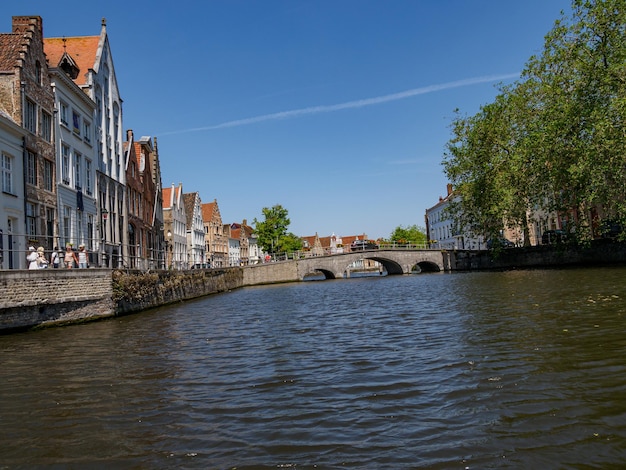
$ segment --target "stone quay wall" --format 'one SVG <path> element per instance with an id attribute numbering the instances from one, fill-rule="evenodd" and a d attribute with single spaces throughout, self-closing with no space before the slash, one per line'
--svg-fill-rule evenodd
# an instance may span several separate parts
<path id="1" fill-rule="evenodd" d="M 113 289 L 110 271 L 100 269 L 76 270 L 46 269 L 39 270 L 0 271 L 0 331 L 29 328 L 30 327 L 79 322 L 110 316 L 115 309 L 112 297 Z"/>
<path id="2" fill-rule="evenodd" d="M 455 271 L 476 270 L 497 270 L 543 268 L 573 266 L 593 266 L 620 265 L 626 264 L 626 243 L 620 243 L 608 240 L 595 240 L 584 246 L 572 246 L 567 244 L 529 247 L 525 248 L 503 249 L 498 252 L 490 251 L 473 252 L 469 251 L 459 251 L 455 253 L 453 265 Z"/>
<path id="3" fill-rule="evenodd" d="M 227 268 L 222 270 L 164 271 L 152 272 L 126 271 L 113 271 L 106 269 L 80 269 L 68 270 L 60 269 L 0 271 L 0 332 L 4 333 L 74 323 L 78 323 L 133 313 L 160 306 L 243 287 L 243 268 Z"/>

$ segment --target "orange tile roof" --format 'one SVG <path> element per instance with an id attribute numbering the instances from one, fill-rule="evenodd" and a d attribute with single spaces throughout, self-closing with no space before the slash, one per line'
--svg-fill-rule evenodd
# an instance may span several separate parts
<path id="1" fill-rule="evenodd" d="M 80 71 L 75 83 L 80 86 L 86 84 L 86 80 L 89 69 L 93 68 L 96 62 L 96 57 L 100 41 L 100 36 L 84 36 L 80 37 L 54 38 L 48 38 L 44 39 L 44 48 L 48 61 L 49 67 L 57 67 L 65 52 L 70 55 L 78 67 Z"/>
<path id="2" fill-rule="evenodd" d="M 215 201 L 213 202 L 208 203 L 204 203 L 201 205 L 202 213 L 202 217 L 204 222 L 208 222 L 212 220 L 213 218 L 214 211 L 217 206 L 217 202 Z"/>
<path id="3" fill-rule="evenodd" d="M 170 209 L 171 207 L 171 198 L 172 188 L 168 187 L 162 189 L 163 208 L 166 209 Z"/>

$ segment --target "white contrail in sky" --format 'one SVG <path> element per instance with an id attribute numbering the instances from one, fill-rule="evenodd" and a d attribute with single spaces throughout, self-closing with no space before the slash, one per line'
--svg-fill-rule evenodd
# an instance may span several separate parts
<path id="1" fill-rule="evenodd" d="M 220 129 L 224 128 L 241 126 L 266 121 L 293 118 L 307 115 L 331 112 L 347 109 L 359 108 L 394 101 L 404 99 L 418 95 L 430 93 L 443 90 L 519 77 L 519 73 L 511 74 L 471 78 L 457 81 L 423 87 L 387 95 L 353 101 L 332 105 L 322 105 L 287 111 L 278 112 L 254 117 L 230 121 L 211 126 L 192 128 L 184 130 L 166 132 L 159 135 L 167 135 Z"/>

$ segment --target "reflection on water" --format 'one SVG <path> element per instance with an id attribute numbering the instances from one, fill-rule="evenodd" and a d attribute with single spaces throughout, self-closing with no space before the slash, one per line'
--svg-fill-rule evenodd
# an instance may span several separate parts
<path id="1" fill-rule="evenodd" d="M 626 308 L 626 268 L 586 269 L 391 276 L 247 288 L 141 314 L 103 322 L 0 337 L 0 468 L 322 468 L 616 468 L 626 460 L 626 339 L 624 323 Z"/>

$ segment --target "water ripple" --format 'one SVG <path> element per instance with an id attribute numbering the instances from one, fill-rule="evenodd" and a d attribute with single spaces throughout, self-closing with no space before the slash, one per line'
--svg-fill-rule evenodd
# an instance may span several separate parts
<path id="1" fill-rule="evenodd" d="M 626 460 L 626 360 L 624 268 L 596 270 L 532 271 L 391 277 L 249 288 L 111 321 L 0 337 L 1 364 L 0 373 L 0 468 L 214 468 L 218 469 L 309 468 L 558 468 L 615 468 Z"/>

